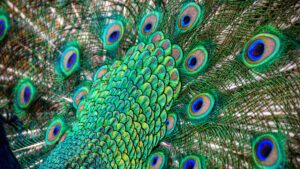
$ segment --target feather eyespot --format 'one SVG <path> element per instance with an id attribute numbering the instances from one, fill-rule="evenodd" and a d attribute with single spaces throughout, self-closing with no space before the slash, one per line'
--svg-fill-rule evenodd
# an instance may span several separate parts
<path id="1" fill-rule="evenodd" d="M 187 156 L 181 160 L 180 168 L 183 169 L 198 169 L 202 168 L 201 161 L 200 157 L 199 157 L 195 155 L 189 155 Z"/>
<path id="2" fill-rule="evenodd" d="M 177 115 L 174 113 L 170 113 L 172 114 L 169 114 L 166 121 L 167 129 L 167 135 L 171 134 L 174 130 L 176 126 L 177 120 Z"/>
<path id="3" fill-rule="evenodd" d="M 57 136 L 57 134 L 58 134 L 60 130 L 60 126 L 59 125 L 55 125 L 52 131 L 53 136 Z"/>
<path id="4" fill-rule="evenodd" d="M 258 143 L 256 151 L 256 154 L 257 156 L 260 161 L 266 161 L 267 159 L 273 151 L 274 146 L 272 141 L 268 139 L 264 140 L 262 140 Z"/>
<path id="5" fill-rule="evenodd" d="M 185 161 L 184 168 L 187 169 L 192 169 L 196 168 L 196 166 L 195 168 L 196 164 L 195 160 L 191 159 L 189 159 Z"/>
<path id="6" fill-rule="evenodd" d="M 282 147 L 279 141 L 275 135 L 271 134 L 263 134 L 258 137 L 253 141 L 252 146 L 253 157 L 256 165 L 261 168 L 276 168 L 281 165 L 284 165 L 285 159 L 285 155 Z"/>
<path id="7" fill-rule="evenodd" d="M 15 97 L 18 107 L 24 109 L 29 107 L 32 102 L 35 98 L 36 94 L 36 90 L 34 86 L 33 85 L 32 81 L 28 79 L 23 79 L 19 81 L 15 89 L 16 93 Z"/>
<path id="8" fill-rule="evenodd" d="M 104 43 L 107 48 L 116 47 L 116 45 L 118 45 L 122 38 L 123 37 L 124 29 L 122 22 L 118 21 L 116 21 L 112 23 L 108 25 L 107 25 L 104 31 L 103 37 L 104 41 Z"/>
<path id="9" fill-rule="evenodd" d="M 147 23 L 144 28 L 144 32 L 147 33 L 149 33 L 152 29 L 153 26 L 152 23 Z"/>
<path id="10" fill-rule="evenodd" d="M 163 151 L 157 151 L 153 153 L 149 156 L 148 160 L 147 164 L 148 162 L 147 168 L 156 169 L 163 169 L 166 165 L 166 157 Z"/>
<path id="11" fill-rule="evenodd" d="M 190 51 L 186 58 L 184 62 L 184 67 L 187 73 L 192 74 L 194 74 L 203 71 L 207 65 L 208 61 L 208 53 L 206 49 L 204 47 L 200 46 L 195 48 L 191 51 Z"/>
<path id="12" fill-rule="evenodd" d="M 250 39 L 250 41 L 245 45 L 243 49 L 242 60 L 246 66 L 250 67 L 251 68 L 261 66 L 271 62 L 276 57 L 280 56 L 281 48 L 282 45 L 279 38 L 276 36 L 272 34 L 262 33 L 264 34 L 259 34 Z"/>
<path id="13" fill-rule="evenodd" d="M 79 66 L 80 56 L 79 50 L 78 48 L 74 46 L 69 46 L 71 47 L 66 48 L 62 54 L 60 60 L 60 69 L 64 76 L 68 76 L 72 74 Z"/>
<path id="14" fill-rule="evenodd" d="M 188 110 L 187 114 L 189 119 L 194 120 L 200 120 L 208 117 L 214 107 L 215 103 L 215 101 L 214 96 L 208 93 L 202 93 L 200 94 L 199 94 L 191 100 L 188 106 Z"/>
<path id="15" fill-rule="evenodd" d="M 142 35 L 146 36 L 151 34 L 156 31 L 156 29 L 158 25 L 160 17 L 158 16 L 160 16 L 158 12 L 151 12 L 147 14 L 142 18 L 142 20 L 140 26 L 140 28 L 139 28 Z"/>
<path id="16" fill-rule="evenodd" d="M 6 17 L 7 16 L 0 13 L 0 41 L 2 41 L 7 33 L 8 27 L 8 18 Z"/>
<path id="17" fill-rule="evenodd" d="M 6 27 L 4 19 L 0 18 L 0 36 L 1 38 L 4 34 L 5 29 Z"/>
<path id="18" fill-rule="evenodd" d="M 181 20 L 181 25 L 184 27 L 188 26 L 190 24 L 191 18 L 188 14 L 184 16 L 183 16 Z"/>
<path id="19" fill-rule="evenodd" d="M 192 29 L 193 28 L 202 20 L 203 16 L 203 11 L 201 7 L 197 4 L 193 2 L 184 5 L 180 12 L 178 16 L 177 22 L 177 26 L 180 30 L 184 32 Z"/>
<path id="20" fill-rule="evenodd" d="M 89 92 L 90 88 L 90 83 L 86 81 L 87 82 L 85 82 L 76 88 L 73 96 L 73 106 L 77 109 L 78 106 L 80 102 L 86 98 Z"/>
<path id="21" fill-rule="evenodd" d="M 62 119 L 58 118 L 58 119 L 53 120 L 48 127 L 46 134 L 46 136 L 45 140 L 47 145 L 52 145 L 57 143 L 62 135 L 63 135 L 64 132 L 66 127 L 65 126 L 65 125 Z"/>
<path id="22" fill-rule="evenodd" d="M 116 39 L 117 41 L 120 35 L 120 31 L 116 30 L 112 32 L 109 36 L 108 41 L 112 43 L 116 41 Z"/>

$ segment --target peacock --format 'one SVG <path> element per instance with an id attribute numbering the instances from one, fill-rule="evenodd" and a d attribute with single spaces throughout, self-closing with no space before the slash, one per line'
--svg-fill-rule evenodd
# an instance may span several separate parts
<path id="1" fill-rule="evenodd" d="M 300 168 L 300 2 L 296 0 L 117 0 L 33 0 L 29 1 L 17 0 L 1 0 L 0 7 L 0 168 L 81 168 L 121 168 L 148 168 L 152 169 L 255 168 L 264 169 L 287 168 Z"/>

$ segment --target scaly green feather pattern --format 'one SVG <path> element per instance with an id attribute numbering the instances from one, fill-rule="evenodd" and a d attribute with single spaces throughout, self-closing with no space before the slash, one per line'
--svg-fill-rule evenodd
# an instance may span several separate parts
<path id="1" fill-rule="evenodd" d="M 66 137 L 65 141 L 61 143 L 53 150 L 48 158 L 40 168 L 56 168 L 73 167 L 83 165 L 97 168 L 101 167 L 106 168 L 140 168 L 152 150 L 166 134 L 166 127 L 167 111 L 171 107 L 174 96 L 175 90 L 179 84 L 179 74 L 175 66 L 175 60 L 171 57 L 167 57 L 163 55 L 156 56 L 156 53 L 150 50 L 136 46 L 132 54 L 124 56 L 124 60 L 115 62 L 104 76 L 109 76 L 109 78 L 100 78 L 93 82 L 93 86 L 86 99 L 79 105 L 84 107 L 77 110 L 79 123 L 73 127 L 73 131 Z M 65 156 L 69 158 L 62 158 Z"/>
<path id="2" fill-rule="evenodd" d="M 223 1 L 216 0 L 204 1 L 155 0 L 125 1 L 40 0 L 40 1 L 6 0 L 0 2 L 0 90 L 0 99 L 1 117 L 6 118 L 7 124 L 5 128 L 11 149 L 23 168 L 75 168 L 248 168 L 300 168 L 299 135 L 300 128 L 299 115 L 300 99 L 299 56 L 299 28 L 300 2 L 291 0 Z"/>

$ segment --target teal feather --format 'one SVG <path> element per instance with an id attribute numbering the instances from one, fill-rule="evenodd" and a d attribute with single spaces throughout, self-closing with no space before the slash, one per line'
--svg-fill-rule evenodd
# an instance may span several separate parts
<path id="1" fill-rule="evenodd" d="M 0 142 L 8 140 L 10 150 L 17 160 L 15 166 L 26 168 L 194 168 L 300 168 L 299 133 L 300 78 L 299 71 L 300 42 L 299 19 L 299 2 L 295 1 L 176 1 L 69 1 L 63 0 L 22 2 L 18 0 L 0 1 L 0 125 L 4 124 L 5 133 L 1 135 Z M 8 161 L 0 161 L 0 167 L 8 165 Z"/>

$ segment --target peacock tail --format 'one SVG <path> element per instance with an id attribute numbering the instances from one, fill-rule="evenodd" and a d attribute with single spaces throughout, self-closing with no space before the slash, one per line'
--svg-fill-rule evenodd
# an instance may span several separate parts
<path id="1" fill-rule="evenodd" d="M 300 167 L 300 23 L 300 2 L 295 0 L 219 1 L 215 0 L 205 1 L 152 0 L 142 1 L 102 1 L 64 0 L 38 1 L 4 0 L 0 3 L 0 90 L 0 168 L 151 168 L 155 169 L 172 168 L 192 169 L 209 168 L 259 168 L 264 169 Z"/>

